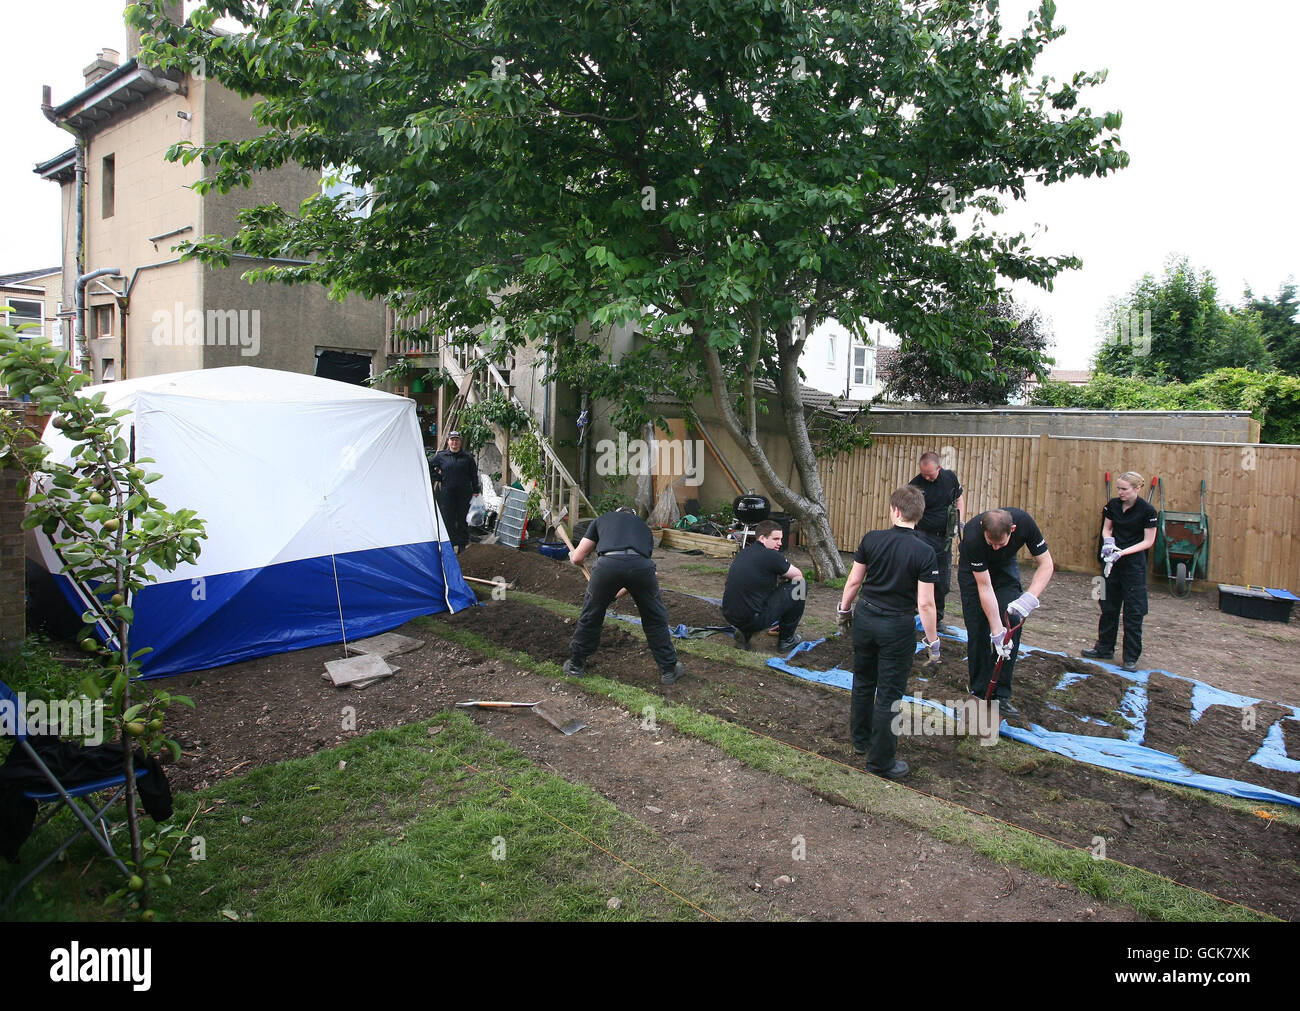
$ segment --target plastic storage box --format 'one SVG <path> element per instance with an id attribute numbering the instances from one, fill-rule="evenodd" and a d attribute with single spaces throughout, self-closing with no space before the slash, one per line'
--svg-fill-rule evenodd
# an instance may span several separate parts
<path id="1" fill-rule="evenodd" d="M 1293 603 L 1298 598 L 1286 590 L 1219 584 L 1219 607 L 1222 612 L 1253 619 L 1283 622 L 1289 622 Z"/>

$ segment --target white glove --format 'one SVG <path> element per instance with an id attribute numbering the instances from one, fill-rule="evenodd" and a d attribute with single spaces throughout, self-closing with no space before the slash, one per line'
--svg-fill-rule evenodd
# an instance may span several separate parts
<path id="1" fill-rule="evenodd" d="M 1109 565 L 1113 565 L 1114 561 L 1120 557 L 1121 551 L 1117 546 L 1114 537 L 1109 537 L 1104 539 L 1103 546 L 1100 557 L 1103 562 Z"/>
<path id="2" fill-rule="evenodd" d="M 1007 608 L 1009 615 L 1018 616 L 1022 621 L 1039 606 L 1039 600 L 1027 591 L 1009 604 Z"/>
<path id="3" fill-rule="evenodd" d="M 929 667 L 936 666 L 940 663 L 941 655 L 941 639 L 937 636 L 933 642 L 924 642 L 928 652 L 927 660 L 923 666 Z"/>
<path id="4" fill-rule="evenodd" d="M 1009 659 L 1013 648 L 1013 642 L 1009 640 L 1004 643 L 1005 630 L 992 634 L 990 637 L 991 646 L 996 655 L 1002 659 Z"/>

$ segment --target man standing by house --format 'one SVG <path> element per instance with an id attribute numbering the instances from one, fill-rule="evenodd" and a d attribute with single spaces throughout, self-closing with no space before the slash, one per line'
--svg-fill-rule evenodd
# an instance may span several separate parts
<path id="1" fill-rule="evenodd" d="M 479 489 L 479 477 L 476 462 L 471 454 L 462 450 L 461 432 L 453 431 L 448 434 L 446 448 L 436 454 L 430 463 L 431 478 L 438 483 L 437 500 L 439 510 L 448 527 L 448 536 L 458 554 L 469 542 L 467 516 L 470 500 Z"/>
<path id="2" fill-rule="evenodd" d="M 920 459 L 918 475 L 908 483 L 920 489 L 925 499 L 925 513 L 916 525 L 916 532 L 936 553 L 939 576 L 934 588 L 937 624 L 942 625 L 945 618 L 945 599 L 951 588 L 951 543 L 954 529 L 950 526 L 950 509 L 956 513 L 956 530 L 960 530 L 964 513 L 964 491 L 955 472 L 941 468 L 939 455 L 927 451 Z"/>
<path id="3" fill-rule="evenodd" d="M 958 582 L 967 634 L 969 689 L 978 698 L 987 699 L 997 658 L 1004 659 L 994 694 L 1002 716 L 1020 715 L 1010 703 L 1012 676 L 1022 633 L 1018 628 L 1010 642 L 1003 643 L 1007 627 L 1018 627 L 1036 607 L 1054 572 L 1054 564 L 1044 537 L 1032 516 L 1018 508 L 1002 508 L 983 513 L 966 523 L 959 548 Z M 1026 546 L 1039 561 L 1028 592 L 1023 592 L 1017 554 L 1021 546 Z"/>
<path id="4" fill-rule="evenodd" d="M 656 576 L 656 567 L 651 559 L 654 543 L 650 529 L 629 506 L 614 511 L 602 514 L 588 526 L 581 540 L 568 556 L 573 564 L 581 565 L 594 549 L 599 559 L 590 576 L 582 608 L 570 645 L 570 659 L 564 662 L 562 670 L 571 676 L 585 676 L 585 661 L 597 649 L 607 608 L 625 586 L 637 606 L 648 645 L 661 671 L 661 684 L 672 685 L 685 673 L 671 642 L 667 610 L 662 600 Z"/>
<path id="5" fill-rule="evenodd" d="M 890 500 L 891 529 L 871 531 L 864 536 L 857 549 L 837 613 L 841 630 L 851 629 L 853 640 L 853 678 L 850 724 L 854 753 L 867 756 L 867 771 L 891 779 L 901 779 L 910 772 L 907 763 L 896 759 L 897 739 L 895 723 L 915 654 L 915 615 L 920 613 L 930 660 L 938 662 L 940 645 L 936 629 L 934 588 L 938 575 L 935 551 L 913 532 L 926 507 L 922 492 L 909 484 L 894 491 Z"/>
<path id="6" fill-rule="evenodd" d="M 775 623 L 779 624 L 778 651 L 787 652 L 801 641 L 796 631 L 806 605 L 806 587 L 801 570 L 789 562 L 781 552 L 784 533 L 782 527 L 774 521 L 766 520 L 757 524 L 755 540 L 735 556 L 728 572 L 721 607 L 724 618 L 735 627 L 734 642 L 738 648 L 749 650 L 749 639 L 754 633 Z"/>

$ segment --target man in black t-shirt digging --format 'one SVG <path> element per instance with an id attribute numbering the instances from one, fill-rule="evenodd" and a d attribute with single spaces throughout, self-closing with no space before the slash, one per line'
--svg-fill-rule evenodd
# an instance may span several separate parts
<path id="1" fill-rule="evenodd" d="M 853 680 L 850 725 L 854 753 L 867 756 L 867 771 L 891 779 L 901 779 L 910 772 L 907 763 L 896 759 L 897 739 L 894 723 L 910 672 L 916 645 L 914 615 L 920 614 L 930 659 L 936 663 L 940 657 L 933 589 L 939 576 L 935 551 L 915 533 L 915 525 L 924 513 L 925 499 L 921 491 L 909 485 L 897 489 L 890 498 L 891 529 L 868 532 L 858 546 L 837 613 L 841 630 L 851 629 L 853 640 Z"/>
<path id="2" fill-rule="evenodd" d="M 603 514 L 591 523 L 568 558 L 578 566 L 595 550 L 599 558 L 591 574 L 580 615 L 570 645 L 571 658 L 562 665 L 566 675 L 581 677 L 585 675 L 585 660 L 597 650 L 606 611 L 621 589 L 626 587 L 637 607 L 649 648 L 661 672 L 661 684 L 672 685 L 685 673 L 670 639 L 667 610 L 662 600 L 651 555 L 653 551 L 653 537 L 649 528 L 629 507 L 623 507 L 616 511 Z"/>
<path id="3" fill-rule="evenodd" d="M 1020 509 L 1008 508 L 985 511 L 965 524 L 959 550 L 958 582 L 967 634 L 969 689 L 979 699 L 987 699 L 997 658 L 1003 659 L 994 695 L 1003 716 L 1014 717 L 1020 715 L 1010 702 L 1012 676 L 1021 638 L 1021 628 L 1015 632 L 1010 642 L 1002 643 L 1005 636 L 1004 614 L 1012 627 L 1020 625 L 1039 604 L 1039 598 L 1053 577 L 1054 564 L 1045 540 L 1032 516 Z M 1022 592 L 1020 572 L 1016 556 L 1022 545 L 1040 560 L 1028 592 Z"/>
<path id="4" fill-rule="evenodd" d="M 779 622 L 778 652 L 787 653 L 801 641 L 796 631 L 806 605 L 806 586 L 801 571 L 789 562 L 781 552 L 784 531 L 778 523 L 768 520 L 757 523 L 755 540 L 736 555 L 728 572 L 721 607 L 724 618 L 735 627 L 734 642 L 738 648 L 749 650 L 750 637 L 758 631 Z"/>

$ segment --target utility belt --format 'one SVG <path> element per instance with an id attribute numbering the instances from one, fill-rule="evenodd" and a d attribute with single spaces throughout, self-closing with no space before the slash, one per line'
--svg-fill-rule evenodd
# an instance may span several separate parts
<path id="1" fill-rule="evenodd" d="M 909 617 L 916 612 L 910 611 L 903 611 L 903 612 L 887 610 L 875 604 L 864 599 L 860 599 L 858 605 L 865 611 L 871 614 L 884 617 Z"/>
<path id="2" fill-rule="evenodd" d="M 634 549 L 617 549 L 604 552 L 597 552 L 598 557 L 613 556 L 625 556 L 634 555 L 640 557 L 649 557 L 643 555 L 638 551 Z"/>

